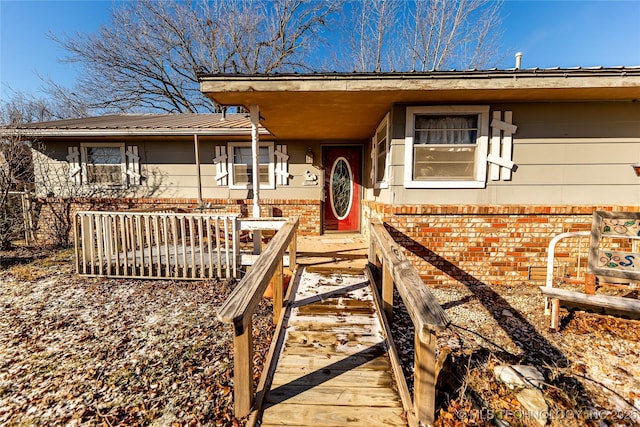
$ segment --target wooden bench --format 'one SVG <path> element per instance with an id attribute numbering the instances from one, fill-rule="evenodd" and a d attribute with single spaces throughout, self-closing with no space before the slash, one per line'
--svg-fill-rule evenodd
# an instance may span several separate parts
<path id="1" fill-rule="evenodd" d="M 632 212 L 616 212 L 596 211 L 593 215 L 592 228 L 590 232 L 575 232 L 563 233 L 553 238 L 549 245 L 548 254 L 546 286 L 539 287 L 544 296 L 548 298 L 544 314 L 551 314 L 551 328 L 556 330 L 559 326 L 561 301 L 575 305 L 593 308 L 608 309 L 635 317 L 640 314 L 640 299 L 595 294 L 597 277 L 601 284 L 608 283 L 625 283 L 630 287 L 640 280 L 640 213 Z M 585 293 L 553 287 L 553 274 L 555 246 L 563 239 L 590 235 L 590 242 L 588 258 L 588 273 L 585 280 Z"/>

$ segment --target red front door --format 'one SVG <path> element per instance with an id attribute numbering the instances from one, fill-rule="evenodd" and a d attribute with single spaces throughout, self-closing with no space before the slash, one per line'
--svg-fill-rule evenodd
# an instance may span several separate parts
<path id="1" fill-rule="evenodd" d="M 360 226 L 361 166 L 361 147 L 355 146 L 347 147 L 323 147 L 323 160 L 325 181 L 324 186 L 325 195 L 324 212 L 324 231 L 360 231 Z"/>

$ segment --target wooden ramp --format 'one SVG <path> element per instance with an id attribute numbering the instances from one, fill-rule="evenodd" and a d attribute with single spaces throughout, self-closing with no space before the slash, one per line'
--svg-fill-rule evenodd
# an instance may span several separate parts
<path id="1" fill-rule="evenodd" d="M 274 350 L 271 376 L 267 375 L 258 403 L 259 409 L 252 418 L 251 424 L 267 427 L 277 425 L 326 427 L 333 426 L 407 426 L 405 412 L 392 371 L 384 329 L 378 315 L 374 298 L 369 283 L 364 275 L 327 274 L 308 272 L 303 268 L 292 284 L 293 301 L 282 315 L 282 331 Z"/>

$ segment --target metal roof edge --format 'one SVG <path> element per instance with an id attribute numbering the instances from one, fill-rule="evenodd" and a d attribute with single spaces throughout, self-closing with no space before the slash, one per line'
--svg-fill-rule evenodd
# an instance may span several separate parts
<path id="1" fill-rule="evenodd" d="M 57 128 L 26 128 L 20 128 L 6 129 L 10 131 L 6 135 L 29 137 L 74 137 L 115 136 L 123 137 L 130 136 L 191 136 L 195 135 L 202 136 L 251 136 L 251 129 L 244 128 L 208 129 L 185 130 L 167 129 L 115 129 L 111 128 L 107 129 Z M 269 131 L 260 126 L 259 135 L 272 135 Z M 1 127 L 0 129 L 0 135 L 4 134 Z"/>
<path id="2" fill-rule="evenodd" d="M 593 67 L 578 67 L 562 68 L 558 67 L 542 68 L 523 68 L 472 70 L 436 70 L 432 71 L 384 72 L 379 73 L 373 72 L 325 72 L 303 73 L 244 74 L 240 73 L 217 73 L 201 74 L 197 76 L 199 81 L 214 80 L 236 79 L 277 80 L 284 79 L 289 80 L 293 79 L 306 80 L 347 79 L 363 79 L 367 80 L 384 79 L 449 78 L 454 77 L 458 78 L 483 77 L 537 77 L 553 75 L 568 76 L 603 76 L 633 74 L 640 74 L 640 64 L 639 66 Z"/>

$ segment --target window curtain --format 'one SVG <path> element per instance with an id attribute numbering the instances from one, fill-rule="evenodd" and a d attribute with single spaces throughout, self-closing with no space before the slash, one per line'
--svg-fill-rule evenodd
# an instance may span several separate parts
<path id="1" fill-rule="evenodd" d="M 477 118 L 470 116 L 449 116 L 445 117 L 439 116 L 417 116 L 415 124 L 416 133 L 414 143 L 419 144 L 474 144 L 476 141 L 477 123 L 476 125 Z"/>

